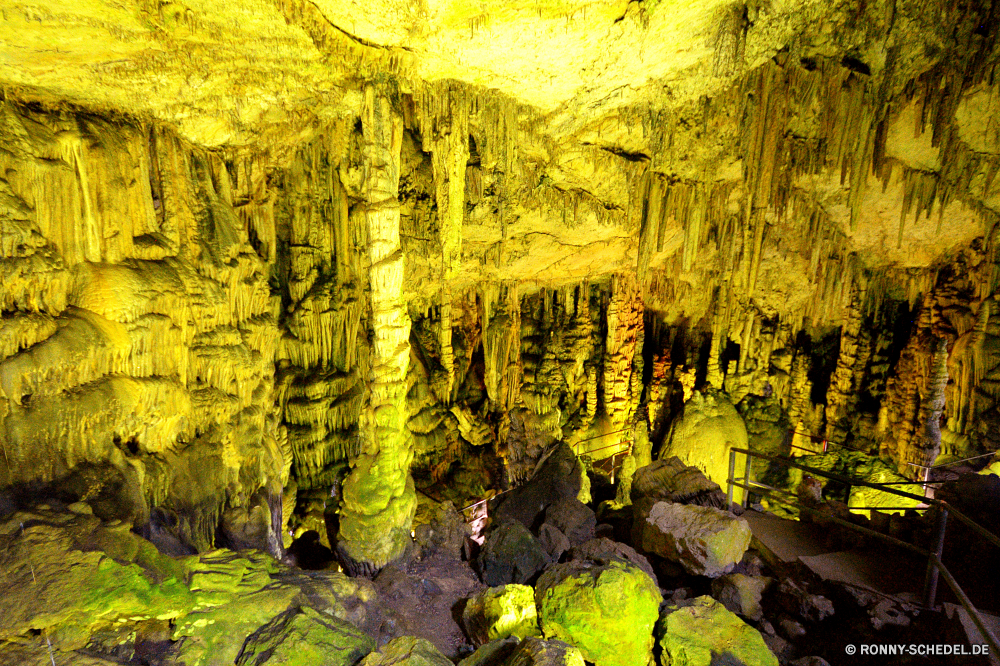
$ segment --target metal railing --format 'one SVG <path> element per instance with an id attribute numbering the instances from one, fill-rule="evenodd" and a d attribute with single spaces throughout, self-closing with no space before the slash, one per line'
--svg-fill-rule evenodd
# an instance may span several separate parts
<path id="1" fill-rule="evenodd" d="M 968 614 L 994 654 L 1000 654 L 1000 641 L 986 625 L 981 615 L 941 560 L 945 539 L 948 517 L 952 516 L 968 527 L 979 537 L 1000 548 L 1000 538 L 987 530 L 947 502 L 902 491 L 885 484 L 873 483 L 800 464 L 786 457 L 774 456 L 733 447 L 730 451 L 728 486 L 728 506 L 733 507 L 734 487 L 742 488 L 744 492 L 741 504 L 747 509 L 751 493 L 821 516 L 826 520 L 870 537 L 876 538 L 927 558 L 928 562 L 924 584 L 924 596 L 925 608 L 934 609 L 936 600 L 939 575 L 943 578 Z M 799 502 L 776 497 L 783 492 L 752 480 L 751 475 L 751 461 L 754 457 L 787 467 L 800 469 L 811 474 L 851 486 L 867 487 L 898 496 L 919 501 L 924 507 L 935 506 L 938 510 L 932 550 L 927 550 L 891 536 L 818 511 Z M 740 479 L 735 476 L 737 454 L 743 454 L 745 458 L 744 476 Z M 877 509 L 886 507 L 860 507 Z"/>

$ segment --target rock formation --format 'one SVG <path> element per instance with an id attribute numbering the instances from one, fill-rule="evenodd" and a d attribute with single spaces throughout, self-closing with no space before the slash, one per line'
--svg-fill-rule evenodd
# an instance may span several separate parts
<path id="1" fill-rule="evenodd" d="M 675 453 L 723 486 L 732 445 L 797 456 L 841 446 L 878 458 L 907 479 L 923 479 L 929 465 L 1000 450 L 1000 235 L 997 2 L 709 4 L 572 0 L 493 4 L 260 0 L 179 2 L 10 0 L 3 9 L 0 90 L 0 506 L 23 506 L 43 495 L 66 504 L 86 501 L 103 520 L 121 520 L 183 553 L 252 545 L 278 556 L 293 537 L 314 529 L 350 571 L 374 575 L 407 548 L 420 489 L 449 488 L 464 499 L 531 478 L 557 444 L 581 456 L 584 469 L 610 478 Z M 682 428 L 708 397 L 725 405 L 730 431 L 710 453 Z"/>

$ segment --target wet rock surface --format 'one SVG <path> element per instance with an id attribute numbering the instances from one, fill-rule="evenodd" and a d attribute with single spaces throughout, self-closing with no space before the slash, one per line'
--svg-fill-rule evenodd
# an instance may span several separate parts
<path id="1" fill-rule="evenodd" d="M 631 482 L 631 498 L 633 503 L 643 498 L 648 498 L 654 501 L 667 501 L 677 503 L 697 504 L 725 508 L 726 498 L 718 483 L 708 479 L 699 468 L 687 465 L 678 457 L 674 456 L 659 460 L 636 470 Z"/>
<path id="2" fill-rule="evenodd" d="M 753 621 L 760 621 L 763 617 L 763 611 L 761 607 L 761 598 L 764 591 L 771 583 L 771 579 L 763 577 L 753 577 L 738 573 L 723 575 L 712 582 L 712 596 L 721 603 L 731 612 Z"/>
<path id="3" fill-rule="evenodd" d="M 536 529 L 541 523 L 547 508 L 560 502 L 578 498 L 581 492 L 584 469 L 568 444 L 560 443 L 548 452 L 537 470 L 526 482 L 510 491 L 500 499 L 498 506 L 492 513 L 495 520 L 514 519 L 530 529 Z"/>

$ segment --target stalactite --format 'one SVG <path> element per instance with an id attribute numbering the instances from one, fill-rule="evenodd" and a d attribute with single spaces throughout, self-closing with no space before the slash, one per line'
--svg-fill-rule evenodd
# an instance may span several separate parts
<path id="1" fill-rule="evenodd" d="M 860 376 L 867 362 L 867 352 L 862 333 L 863 319 L 863 307 L 867 299 L 867 283 L 862 278 L 852 286 L 850 303 L 844 316 L 841 329 L 839 350 L 836 368 L 831 377 L 826 397 L 826 439 L 841 443 L 850 429 L 848 421 L 858 397 L 857 390 L 860 383 Z"/>
<path id="2" fill-rule="evenodd" d="M 922 395 L 931 395 L 926 391 L 931 369 L 929 361 L 933 354 L 930 348 L 932 343 L 931 318 L 935 303 L 933 294 L 927 294 L 923 299 L 908 343 L 901 353 L 895 375 L 888 381 L 886 401 L 887 421 L 893 427 L 883 445 L 889 457 L 897 462 L 900 473 L 914 479 L 922 475 L 921 471 L 904 463 L 926 464 L 917 460 L 923 455 L 914 453 L 915 438 L 918 434 Z"/>
<path id="3" fill-rule="evenodd" d="M 484 377 L 492 411 L 507 412 L 519 401 L 522 383 L 521 360 L 521 310 L 517 289 L 512 285 L 487 285 L 480 294 L 483 311 L 481 317 L 483 323 Z"/>
<path id="4" fill-rule="evenodd" d="M 720 390 L 723 386 L 725 369 L 721 367 L 720 359 L 728 337 L 729 320 L 731 309 L 732 294 L 727 283 L 718 289 L 712 319 L 711 344 L 708 361 L 706 382 L 711 386 Z"/>
<path id="5" fill-rule="evenodd" d="M 451 285 L 460 265 L 462 248 L 462 232 L 465 220 L 466 194 L 466 170 L 469 158 L 469 103 L 464 86 L 443 83 L 429 86 L 420 97 L 420 127 L 424 149 L 431 152 L 438 214 L 438 225 L 442 258 L 441 290 L 439 296 L 441 307 L 439 338 L 441 361 L 447 377 L 445 402 L 450 402 L 455 382 L 454 354 L 452 345 L 451 312 L 453 295 Z"/>
<path id="6" fill-rule="evenodd" d="M 352 248 L 364 246 L 368 235 L 364 217 L 349 212 L 349 199 L 340 174 L 358 158 L 350 152 L 352 125 L 339 120 L 320 138 L 303 147 L 277 179 L 280 196 L 274 210 L 279 232 L 275 239 L 282 249 L 279 276 L 287 296 L 280 322 L 286 332 L 277 343 L 277 358 L 291 365 L 286 371 L 292 375 L 279 403 L 289 428 L 288 438 L 295 462 L 297 483 L 303 492 L 329 487 L 344 464 L 358 454 L 359 440 L 356 429 L 364 398 L 363 379 L 369 368 L 369 349 L 363 333 L 368 318 L 361 289 L 364 257 Z"/>
<path id="7" fill-rule="evenodd" d="M 792 445 L 799 448 L 792 449 L 792 455 L 801 455 L 807 451 L 814 451 L 817 447 L 810 442 L 809 422 L 811 403 L 810 397 L 813 383 L 808 379 L 810 360 L 808 354 L 798 353 L 793 360 L 790 382 L 791 399 L 788 414 L 788 418 L 793 430 Z"/>
<path id="8" fill-rule="evenodd" d="M 647 386 L 648 426 L 647 430 L 654 438 L 664 430 L 665 422 L 670 394 L 670 383 L 673 378 L 673 366 L 668 349 L 654 354 L 651 380 Z"/>
<path id="9" fill-rule="evenodd" d="M 278 334 L 267 276 L 275 254 L 253 244 L 275 235 L 269 195 L 257 157 L 236 151 L 224 156 L 194 148 L 167 129 L 126 121 L 114 123 L 72 113 L 48 114 L 0 103 L 0 118 L 22 126 L 20 148 L 0 152 L 3 234 L 0 262 L 0 322 L 0 389 L 4 394 L 0 430 L 11 464 L 4 462 L 7 482 L 48 482 L 71 472 L 77 464 L 108 465 L 138 476 L 131 491 L 147 503 L 135 518 L 139 521 L 155 506 L 180 515 L 181 531 L 199 548 L 211 548 L 227 487 L 243 484 L 227 501 L 237 505 L 269 479 L 287 478 L 288 458 L 278 446 L 283 433 L 270 392 Z M 199 465 L 198 490 L 206 499 L 200 506 L 189 505 L 191 465 Z M 18 222 L 9 226 L 5 212 L 12 209 Z M 47 159 L 26 159 L 24 150 Z"/>
<path id="10" fill-rule="evenodd" d="M 641 354 L 641 331 L 643 327 L 643 312 L 641 299 L 634 281 L 629 276 L 615 276 L 612 281 L 610 299 L 607 308 L 607 335 L 605 346 L 602 382 L 602 393 L 605 410 L 615 432 L 632 424 L 639 397 L 632 392 L 641 388 L 632 378 L 637 354 Z"/>

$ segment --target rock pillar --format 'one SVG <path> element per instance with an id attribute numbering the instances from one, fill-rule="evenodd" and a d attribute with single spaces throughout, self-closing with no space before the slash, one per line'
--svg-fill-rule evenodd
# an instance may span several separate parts
<path id="1" fill-rule="evenodd" d="M 398 199 L 400 156 L 403 126 L 395 91 L 386 87 L 370 85 L 366 90 L 362 122 L 364 142 L 365 183 L 363 204 L 369 239 L 371 317 L 373 332 L 371 377 L 368 390 L 369 406 L 361 422 L 363 437 L 362 451 L 345 483 L 338 550 L 343 563 L 350 573 L 371 575 L 402 554 L 407 543 L 416 504 L 415 488 L 409 470 L 413 454 L 410 437 L 406 429 L 406 377 L 410 352 L 410 321 L 403 298 L 404 258 L 399 239 L 400 217 Z"/>

